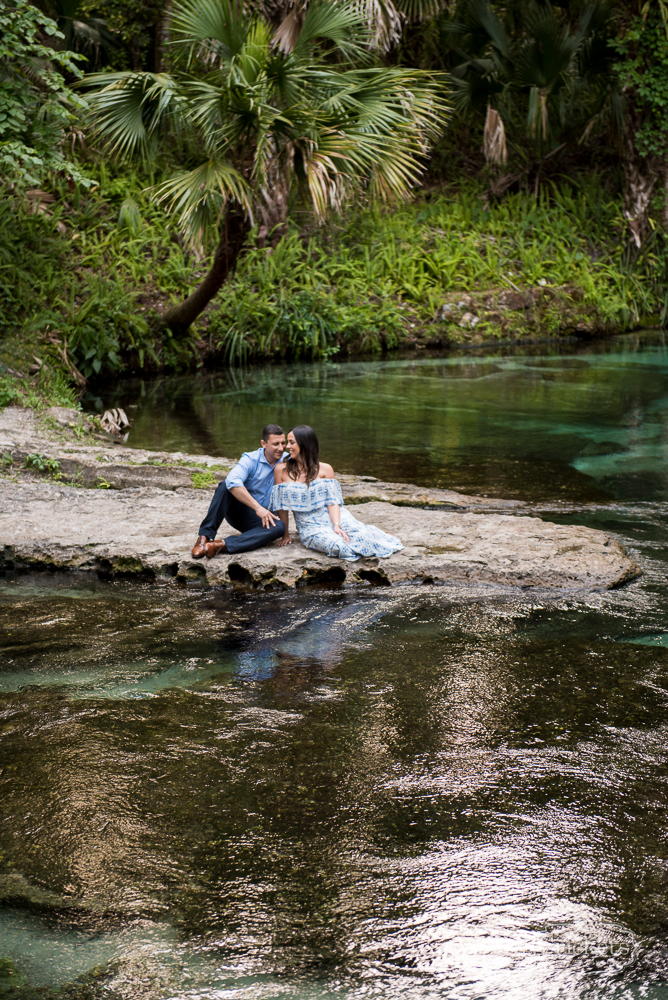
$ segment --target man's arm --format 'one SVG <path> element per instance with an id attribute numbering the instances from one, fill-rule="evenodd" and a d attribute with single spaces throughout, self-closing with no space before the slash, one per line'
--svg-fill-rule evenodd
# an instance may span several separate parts
<path id="1" fill-rule="evenodd" d="M 244 454 L 228 475 L 225 482 L 232 495 L 241 502 L 252 509 L 261 520 L 264 528 L 273 527 L 278 520 L 272 512 L 265 508 L 249 493 L 244 484 L 254 466 L 254 462 L 250 455 Z"/>

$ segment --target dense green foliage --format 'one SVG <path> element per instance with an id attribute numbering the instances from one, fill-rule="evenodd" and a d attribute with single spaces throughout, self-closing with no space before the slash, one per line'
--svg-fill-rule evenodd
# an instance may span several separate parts
<path id="1" fill-rule="evenodd" d="M 634 107 L 637 117 L 634 139 L 636 150 L 643 157 L 656 156 L 665 159 L 668 146 L 668 38 L 666 25 L 658 9 L 648 14 L 647 18 L 636 16 L 622 36 L 611 39 L 610 46 L 618 54 L 614 67 L 622 88 L 633 96 Z"/>
<path id="2" fill-rule="evenodd" d="M 659 235 L 640 258 L 633 258 L 615 238 L 624 227 L 620 204 L 608 199 L 595 177 L 586 190 L 578 190 L 564 184 L 535 201 L 518 194 L 486 209 L 475 186 L 461 186 L 455 196 L 444 194 L 392 212 L 368 210 L 355 213 L 339 228 L 316 233 L 304 244 L 296 233 L 284 239 L 270 258 L 261 250 L 252 250 L 220 297 L 220 308 L 211 318 L 209 335 L 214 345 L 237 357 L 245 352 L 257 356 L 319 354 L 336 347 L 356 351 L 395 347 L 413 338 L 458 340 L 462 332 L 457 323 L 443 324 L 436 318 L 440 308 L 456 294 L 503 288 L 562 287 L 592 311 L 600 328 L 621 329 L 665 315 L 666 305 L 665 239 Z M 506 335 L 500 327 L 489 325 L 478 332 L 492 338 Z M 555 315 L 550 334 L 569 324 L 564 316 Z"/>
<path id="3" fill-rule="evenodd" d="M 79 78 L 82 74 L 71 52 L 56 50 L 42 43 L 42 37 L 55 40 L 62 36 L 55 23 L 23 0 L 17 0 L 0 8 L 0 177 L 21 188 L 37 185 L 54 172 L 66 175 L 85 187 L 88 181 L 76 162 L 67 153 L 65 141 L 74 137 L 71 130 L 75 120 L 75 111 L 81 110 L 82 101 L 65 82 L 64 72 Z"/>
<path id="4" fill-rule="evenodd" d="M 436 62 L 449 72 L 455 105 L 463 117 L 481 124 L 489 106 L 501 112 L 507 132 L 525 156 L 540 158 L 561 142 L 575 143 L 612 116 L 619 129 L 621 121 L 620 95 L 612 69 L 613 53 L 609 44 L 616 31 L 611 8 L 603 3 L 589 3 L 578 9 L 564 10 L 547 3 L 492 4 L 486 0 L 460 0 L 440 15 L 431 31 L 431 43 L 426 54 L 428 63 Z M 409 48 L 403 58 L 415 57 Z"/>
<path id="5" fill-rule="evenodd" d="M 239 7 L 229 25 L 215 0 L 193 0 L 172 10 L 118 0 L 45 0 L 42 12 L 19 0 L 0 11 L 0 360 L 23 372 L 42 366 L 29 383 L 62 396 L 75 365 L 85 377 L 257 357 L 308 357 L 459 340 L 467 334 L 443 306 L 464 294 L 503 289 L 559 289 L 558 305 L 541 315 L 539 329 L 482 320 L 476 338 L 558 334 L 584 316 L 582 329 L 624 329 L 643 322 L 667 320 L 666 151 L 668 136 L 668 4 L 663 0 L 558 0 L 424 0 L 362 5 L 369 29 L 337 22 L 333 5 L 310 0 L 296 11 L 278 0 Z M 184 337 L 174 338 L 162 321 L 165 307 L 177 307 L 211 267 L 214 233 L 230 197 L 252 212 L 252 227 L 235 273 Z M 94 139 L 82 114 L 91 90 L 72 90 L 85 62 L 106 72 L 95 78 L 98 131 L 125 153 L 141 152 L 149 165 L 109 165 L 109 147 Z M 414 69 L 445 74 L 420 92 L 423 135 L 410 136 L 404 121 L 388 143 L 371 124 L 374 113 L 388 123 L 417 86 L 427 82 Z M 385 209 L 367 195 L 398 193 L 396 169 L 407 186 L 417 184 L 415 204 Z M 430 93 L 454 104 L 455 114 L 435 153 L 425 155 L 444 119 L 429 109 Z M 30 394 L 29 384 L 5 372 L 2 392 Z M 333 214 L 325 225 L 315 225 L 307 205 Z M 397 139 L 411 141 L 410 161 L 398 159 Z M 181 216 L 181 232 L 169 221 L 165 204 Z M 163 56 L 171 75 L 153 72 Z M 393 78 L 403 90 L 379 92 Z M 110 119 L 120 108 L 122 131 Z"/>
<path id="6" fill-rule="evenodd" d="M 568 325 L 564 302 L 594 318 L 596 328 L 624 329 L 666 313 L 665 237 L 658 231 L 639 256 L 629 252 L 620 236 L 624 225 L 621 201 L 610 196 L 597 176 L 580 186 L 564 181 L 541 194 L 538 201 L 518 193 L 485 207 L 480 186 L 471 183 L 430 195 L 397 210 L 363 209 L 302 233 L 296 226 L 274 248 L 249 248 L 234 276 L 185 342 L 176 342 L 156 321 L 155 306 L 165 288 L 176 301 L 205 266 L 170 229 L 165 216 L 142 191 L 146 181 L 128 172 L 97 172 L 99 186 L 56 217 L 16 216 L 5 205 L 0 223 L 7 245 L 0 272 L 4 334 L 0 356 L 7 362 L 22 352 L 24 368 L 36 356 L 57 358 L 65 343 L 75 364 L 87 376 L 143 369 L 179 368 L 205 357 L 211 364 L 251 357 L 306 357 L 384 349 L 414 343 L 459 341 L 464 333 L 458 324 L 439 315 L 444 302 L 457 300 L 462 293 L 513 287 L 563 289 L 564 300 L 541 334 L 555 334 Z M 521 326 L 481 325 L 477 334 L 487 339 L 526 334 Z M 136 227 L 127 230 L 127 204 L 135 205 Z M 55 231 L 58 220 L 68 226 L 65 235 Z"/>

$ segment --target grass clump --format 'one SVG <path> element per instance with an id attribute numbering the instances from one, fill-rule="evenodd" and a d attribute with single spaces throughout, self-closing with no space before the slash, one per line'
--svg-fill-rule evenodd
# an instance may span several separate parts
<path id="1" fill-rule="evenodd" d="M 200 489 L 212 487 L 218 485 L 218 480 L 212 471 L 203 471 L 201 472 L 191 472 L 191 480 L 193 487 Z"/>
<path id="2" fill-rule="evenodd" d="M 51 406 L 70 408 L 78 407 L 76 392 L 65 371 L 54 363 L 45 362 L 33 376 L 10 369 L 5 365 L 0 365 L 0 410 L 10 405 L 26 407 L 37 410 L 42 410 Z"/>

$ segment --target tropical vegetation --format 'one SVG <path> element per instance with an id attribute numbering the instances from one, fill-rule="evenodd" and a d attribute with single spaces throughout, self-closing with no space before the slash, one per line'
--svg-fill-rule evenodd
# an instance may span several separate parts
<path id="1" fill-rule="evenodd" d="M 193 0 L 139 9 L 123 0 L 46 0 L 39 6 L 8 0 L 0 13 L 0 359 L 7 367 L 0 384 L 17 393 L 16 373 L 54 388 L 126 370 L 237 362 L 250 357 L 308 357 L 467 340 L 599 333 L 667 320 L 666 258 L 668 163 L 668 0 L 358 0 L 256 0 Z M 500 314 L 488 295 L 514 289 L 537 305 Z"/>

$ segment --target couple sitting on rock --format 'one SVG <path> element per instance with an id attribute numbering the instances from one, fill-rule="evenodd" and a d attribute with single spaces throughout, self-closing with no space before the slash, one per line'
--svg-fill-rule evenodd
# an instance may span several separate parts
<path id="1" fill-rule="evenodd" d="M 253 550 L 274 541 L 281 545 L 290 545 L 289 511 L 293 511 L 300 540 L 307 547 L 351 562 L 365 556 L 385 557 L 403 548 L 401 541 L 376 527 L 362 523 L 345 510 L 340 486 L 330 465 L 319 462 L 319 444 L 315 432 L 307 424 L 294 427 L 287 435 L 287 453 L 285 435 L 280 425 L 270 424 L 263 428 L 261 446 L 257 451 L 245 453 L 224 481 L 218 485 L 192 551 L 193 558 L 211 558 L 219 554 L 233 554 Z M 242 534 L 214 540 L 223 519 Z"/>

